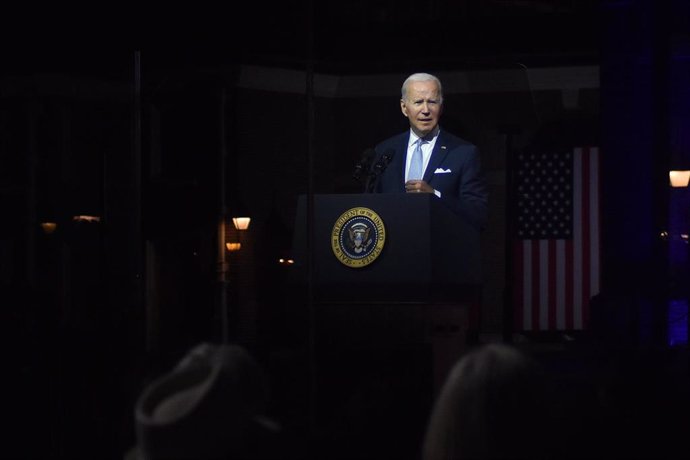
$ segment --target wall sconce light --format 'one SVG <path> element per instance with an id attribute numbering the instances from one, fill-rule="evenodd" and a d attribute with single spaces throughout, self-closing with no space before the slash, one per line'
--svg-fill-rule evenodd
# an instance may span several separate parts
<path id="1" fill-rule="evenodd" d="M 53 234 L 57 227 L 57 223 L 53 222 L 42 222 L 40 225 L 42 229 L 45 234 Z"/>
<path id="2" fill-rule="evenodd" d="M 665 230 L 660 232 L 659 237 L 662 241 L 666 242 L 673 241 L 681 241 L 686 244 L 690 244 L 690 238 L 689 234 L 685 233 L 675 234 L 670 234 Z"/>
<path id="3" fill-rule="evenodd" d="M 238 230 L 246 230 L 249 226 L 251 219 L 250 217 L 234 217 L 232 218 L 234 226 Z"/>
<path id="4" fill-rule="evenodd" d="M 670 183 L 671 187 L 687 187 L 690 182 L 690 170 L 670 170 L 669 175 Z"/>
<path id="5" fill-rule="evenodd" d="M 71 219 L 76 222 L 98 223 L 100 223 L 101 219 L 99 216 L 85 215 L 76 215 Z"/>
<path id="6" fill-rule="evenodd" d="M 239 242 L 227 242 L 226 245 L 227 250 L 231 252 L 235 252 L 240 250 L 241 248 L 241 243 Z"/>

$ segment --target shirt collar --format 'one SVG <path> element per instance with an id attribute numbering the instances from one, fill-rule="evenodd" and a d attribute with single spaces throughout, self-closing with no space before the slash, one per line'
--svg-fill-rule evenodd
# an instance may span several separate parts
<path id="1" fill-rule="evenodd" d="M 430 142 L 434 140 L 438 135 L 440 131 L 440 127 L 436 125 L 436 128 L 430 133 L 425 136 L 424 135 L 424 140 L 428 142 Z M 410 129 L 409 144 L 410 146 L 417 142 L 419 138 L 416 134 L 412 129 Z"/>

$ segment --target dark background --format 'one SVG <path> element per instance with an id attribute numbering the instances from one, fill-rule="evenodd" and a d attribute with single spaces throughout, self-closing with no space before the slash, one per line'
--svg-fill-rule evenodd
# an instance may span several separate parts
<path id="1" fill-rule="evenodd" d="M 130 5 L 10 7 L 3 13 L 0 73 L 0 202 L 5 215 L 0 236 L 3 324 L 13 435 L 7 448 L 29 458 L 119 458 L 135 442 L 131 416 L 135 397 L 148 381 L 174 364 L 185 350 L 201 341 L 229 340 L 246 346 L 279 376 L 280 395 L 298 395 L 274 411 L 299 432 L 307 423 L 304 348 L 308 343 L 309 324 L 304 305 L 295 305 L 286 288 L 290 268 L 275 261 L 290 256 L 295 205 L 298 194 L 358 192 L 361 188 L 350 176 L 362 150 L 406 127 L 398 108 L 399 86 L 408 74 L 424 70 L 458 82 L 458 75 L 471 75 L 469 91 L 448 87 L 443 126 L 480 145 L 492 197 L 490 228 L 484 236 L 487 267 L 482 333 L 499 338 L 512 326 L 504 314 L 505 256 L 510 155 L 544 135 L 562 142 L 596 142 L 602 150 L 602 288 L 605 301 L 628 308 L 598 332 L 636 350 L 668 349 L 667 300 L 687 297 L 687 247 L 680 235 L 687 232 L 687 191 L 668 188 L 667 169 L 688 165 L 689 8 L 683 1 L 387 1 L 228 4 L 214 8 Z M 249 232 L 240 235 L 230 228 L 226 240 L 242 240 L 243 250 L 228 257 L 229 327 L 224 331 L 218 300 L 218 224 L 241 206 L 253 216 Z M 508 89 L 481 90 L 506 70 L 511 78 Z M 578 69 L 593 69 L 600 77 L 594 87 L 581 84 Z M 555 78 L 535 88 L 534 70 L 547 70 Z M 55 234 L 45 235 L 38 224 L 47 220 L 59 223 Z M 99 224 L 71 221 L 73 215 L 100 215 Z M 357 84 L 328 91 L 329 77 Z M 577 92 L 575 107 L 565 104 L 564 93 Z"/>

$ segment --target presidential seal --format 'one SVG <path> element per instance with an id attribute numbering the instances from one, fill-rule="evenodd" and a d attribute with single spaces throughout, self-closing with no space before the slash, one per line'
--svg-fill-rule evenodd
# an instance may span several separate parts
<path id="1" fill-rule="evenodd" d="M 343 264 L 353 268 L 360 268 L 368 265 L 378 258 L 384 246 L 385 240 L 385 228 L 382 220 L 373 210 L 362 207 L 356 207 L 346 211 L 338 218 L 332 230 L 331 241 L 332 249 L 337 259 Z"/>

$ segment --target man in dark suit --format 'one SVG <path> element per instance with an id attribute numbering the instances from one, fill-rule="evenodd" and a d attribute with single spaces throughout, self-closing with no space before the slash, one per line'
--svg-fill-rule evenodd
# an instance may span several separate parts
<path id="1" fill-rule="evenodd" d="M 402 114 L 409 119 L 410 130 L 387 139 L 376 146 L 376 155 L 373 165 L 389 162 L 378 178 L 374 191 L 380 193 L 434 193 L 442 202 L 472 225 L 481 229 L 486 224 L 488 199 L 485 180 L 481 168 L 478 147 L 440 128 L 439 121 L 443 107 L 442 85 L 437 77 L 424 73 L 416 73 L 408 77 L 402 85 L 400 105 Z"/>

